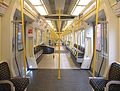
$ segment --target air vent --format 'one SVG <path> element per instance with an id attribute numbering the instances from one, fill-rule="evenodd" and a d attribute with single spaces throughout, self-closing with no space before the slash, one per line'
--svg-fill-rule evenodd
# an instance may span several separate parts
<path id="1" fill-rule="evenodd" d="M 4 4 L 0 3 L 0 15 L 4 15 L 7 9 L 7 8 Z"/>
<path id="2" fill-rule="evenodd" d="M 115 0 L 118 2 L 120 2 L 120 0 Z"/>
<path id="3" fill-rule="evenodd" d="M 115 14 L 119 17 L 120 15 L 120 2 L 118 3 L 112 7 Z M 120 1 L 120 0 L 117 0 L 119 1 Z"/>

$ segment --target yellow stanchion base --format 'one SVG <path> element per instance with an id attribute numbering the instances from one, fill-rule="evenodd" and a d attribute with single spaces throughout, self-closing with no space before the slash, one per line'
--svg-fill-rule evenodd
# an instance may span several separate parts
<path id="1" fill-rule="evenodd" d="M 62 77 L 58 77 L 58 80 L 62 79 L 60 78 Z"/>

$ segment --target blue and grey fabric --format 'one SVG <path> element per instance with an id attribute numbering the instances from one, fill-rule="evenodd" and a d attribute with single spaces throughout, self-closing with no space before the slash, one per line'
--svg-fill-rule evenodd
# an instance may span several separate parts
<path id="1" fill-rule="evenodd" d="M 11 85 L 8 83 L 3 83 L 5 84 L 1 83 L 1 81 L 5 81 L 3 80 L 7 81 L 6 80 L 11 82 L 14 86 L 15 87 L 15 91 L 24 91 L 26 87 L 27 87 L 29 83 L 29 79 L 27 78 L 12 78 L 11 80 L 11 77 L 9 67 L 7 63 L 5 62 L 1 63 L 0 66 L 0 91 L 11 91 Z"/>
<path id="2" fill-rule="evenodd" d="M 9 80 L 10 78 L 10 71 L 7 63 L 5 62 L 4 62 L 0 64 L 0 80 Z"/>
<path id="3" fill-rule="evenodd" d="M 95 91 L 104 91 L 104 87 L 105 88 L 107 83 L 111 81 L 120 81 L 120 65 L 117 63 L 112 63 L 108 74 L 108 79 L 106 80 L 107 79 L 102 79 L 94 78 L 90 79 L 90 84 L 94 90 Z M 120 85 L 117 85 L 113 84 L 115 85 L 110 85 L 109 90 L 110 91 L 120 91 Z"/>
<path id="4" fill-rule="evenodd" d="M 90 83 L 94 90 L 97 91 L 104 91 L 104 87 L 105 87 L 108 81 L 104 79 L 90 79 Z"/>
<path id="5" fill-rule="evenodd" d="M 15 86 L 15 90 L 18 91 L 24 91 L 24 90 L 27 86 L 29 83 L 29 79 L 25 78 L 14 78 L 10 80 L 14 85 Z"/>
<path id="6" fill-rule="evenodd" d="M 0 91 L 11 91 L 11 87 L 10 84 L 6 83 L 4 84 L 0 84 Z"/>

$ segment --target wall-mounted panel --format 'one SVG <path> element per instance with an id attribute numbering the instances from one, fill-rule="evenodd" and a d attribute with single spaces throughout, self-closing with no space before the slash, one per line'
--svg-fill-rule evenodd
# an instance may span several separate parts
<path id="1" fill-rule="evenodd" d="M 5 13 L 7 9 L 7 7 L 2 3 L 0 3 L 0 15 L 6 14 Z"/>
<path id="2" fill-rule="evenodd" d="M 1 15 L 0 17 L 0 61 L 1 59 Z"/>
<path id="3" fill-rule="evenodd" d="M 0 2 L 2 2 L 7 5 L 9 5 L 11 1 L 12 0 L 0 0 Z"/>
<path id="4" fill-rule="evenodd" d="M 117 3 L 117 4 L 112 7 L 113 9 L 113 13 L 114 11 L 115 15 L 120 16 L 120 2 Z"/>

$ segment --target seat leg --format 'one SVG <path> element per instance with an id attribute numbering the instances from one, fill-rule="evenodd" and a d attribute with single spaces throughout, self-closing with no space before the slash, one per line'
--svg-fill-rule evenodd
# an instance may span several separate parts
<path id="1" fill-rule="evenodd" d="M 93 87 L 92 90 L 93 91 L 94 91 Z"/>
<path id="2" fill-rule="evenodd" d="M 27 91 L 27 89 L 26 87 L 24 91 Z"/>

